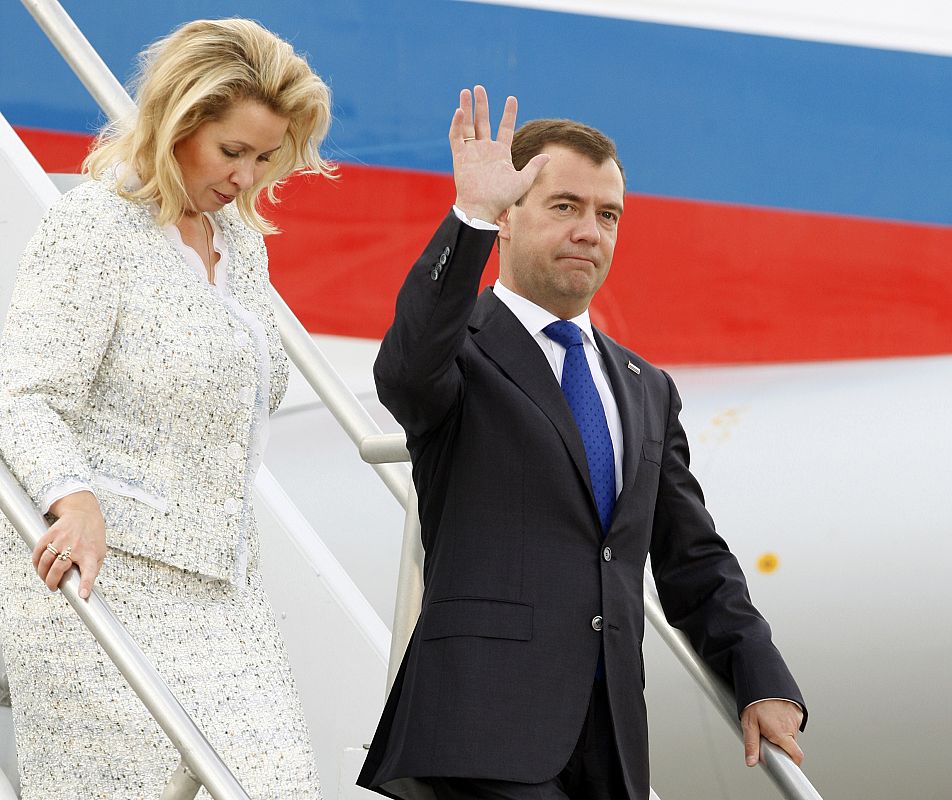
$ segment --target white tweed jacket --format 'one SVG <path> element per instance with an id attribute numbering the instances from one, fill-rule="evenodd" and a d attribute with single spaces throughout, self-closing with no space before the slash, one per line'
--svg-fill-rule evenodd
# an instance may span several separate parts
<path id="1" fill-rule="evenodd" d="M 289 371 L 268 296 L 267 256 L 261 235 L 248 229 L 231 206 L 213 215 L 228 249 L 227 274 L 230 301 L 226 301 L 187 263 L 144 206 L 120 198 L 106 179 L 82 184 L 54 203 L 23 253 L 0 345 L 0 454 L 40 508 L 58 488 L 79 482 L 94 486 L 105 518 L 107 546 L 222 580 L 234 580 L 245 541 L 255 547 L 252 489 L 256 460 L 248 455 L 258 427 L 283 399 Z M 267 354 L 255 343 L 267 339 Z"/>

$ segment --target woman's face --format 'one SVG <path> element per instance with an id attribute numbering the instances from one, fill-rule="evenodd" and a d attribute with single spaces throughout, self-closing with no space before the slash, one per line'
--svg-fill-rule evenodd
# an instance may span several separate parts
<path id="1" fill-rule="evenodd" d="M 247 100 L 235 103 L 222 118 L 202 124 L 191 134 L 177 143 L 173 152 L 180 166 L 192 211 L 217 211 L 234 199 L 237 194 L 252 187 L 267 171 L 269 158 L 282 144 L 290 121 L 257 102 Z"/>

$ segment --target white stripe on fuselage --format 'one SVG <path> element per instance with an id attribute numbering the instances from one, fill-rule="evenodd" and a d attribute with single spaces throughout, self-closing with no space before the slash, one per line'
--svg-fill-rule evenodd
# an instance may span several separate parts
<path id="1" fill-rule="evenodd" d="M 466 2 L 514 6 L 587 15 L 663 23 L 843 44 L 952 56 L 952 4 L 945 0 L 906 0 L 902 3 L 879 0 L 797 0 L 634 0 L 460 0 Z"/>

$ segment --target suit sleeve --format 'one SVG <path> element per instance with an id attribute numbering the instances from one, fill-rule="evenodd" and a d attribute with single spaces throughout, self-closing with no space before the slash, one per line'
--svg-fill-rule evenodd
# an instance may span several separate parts
<path id="1" fill-rule="evenodd" d="M 784 698 L 798 703 L 804 710 L 803 727 L 806 723 L 806 707 L 798 687 L 772 640 L 770 627 L 751 602 L 745 578 L 739 564 L 715 529 L 714 523 L 705 506 L 701 488 L 689 469 L 689 451 L 686 437 L 679 420 L 681 401 L 670 377 L 665 374 L 670 401 L 651 546 L 651 563 L 663 608 L 670 624 L 684 631 L 704 661 L 734 689 L 738 715 L 752 702 L 768 698 Z"/>
<path id="2" fill-rule="evenodd" d="M 120 237 L 110 231 L 97 210 L 82 199 L 67 194 L 53 206 L 22 254 L 0 347 L 0 454 L 30 496 L 42 506 L 63 487 L 90 483 L 90 468 L 69 424 L 82 410 L 113 333 L 119 306 L 121 266 Z"/>
<path id="3" fill-rule="evenodd" d="M 397 297 L 394 321 L 384 338 L 373 369 L 378 395 L 410 437 L 421 437 L 440 425 L 458 404 L 462 396 L 464 377 L 458 359 L 467 332 L 467 323 L 477 299 L 480 279 L 496 238 L 496 232 L 476 229 L 462 223 L 451 210 L 411 269 Z"/>

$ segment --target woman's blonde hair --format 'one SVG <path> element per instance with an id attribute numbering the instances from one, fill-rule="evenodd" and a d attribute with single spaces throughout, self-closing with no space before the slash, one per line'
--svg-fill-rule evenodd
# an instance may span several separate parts
<path id="1" fill-rule="evenodd" d="M 290 173 L 301 172 L 334 177 L 334 166 L 321 158 L 318 147 L 331 125 L 330 90 L 290 45 L 251 19 L 197 20 L 183 25 L 142 52 L 136 87 L 138 114 L 102 129 L 82 168 L 96 179 L 117 162 L 132 166 L 142 183 L 133 189 L 118 181 L 117 192 L 131 200 L 159 205 L 158 224 L 175 223 L 190 206 L 181 171 L 173 152 L 174 146 L 206 122 L 220 120 L 237 101 L 256 101 L 290 122 L 282 145 L 272 154 L 262 179 L 234 200 L 245 224 L 265 234 L 277 230 L 255 207 L 263 188 L 272 203 L 276 203 L 275 189 Z"/>

